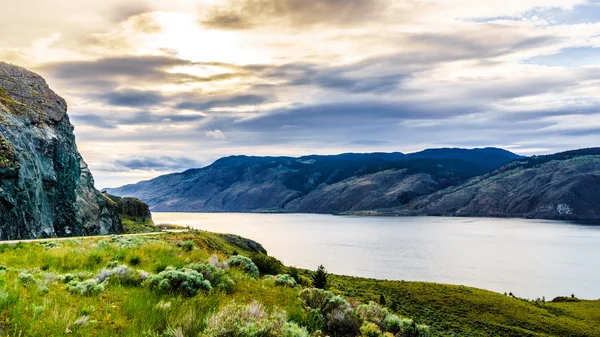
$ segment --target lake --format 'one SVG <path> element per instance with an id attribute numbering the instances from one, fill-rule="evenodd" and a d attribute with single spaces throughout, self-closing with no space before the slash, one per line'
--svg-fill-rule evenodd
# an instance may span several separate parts
<path id="1" fill-rule="evenodd" d="M 600 226 L 583 225 L 561 221 L 513 219 L 423 217 L 367 217 L 300 214 L 188 213 L 152 213 L 156 223 L 172 223 L 215 232 L 235 234 L 252 239 L 262 244 L 270 254 L 289 265 L 313 270 L 322 263 L 331 273 L 381 279 L 433 282 L 471 286 L 503 293 L 512 292 L 518 297 L 547 299 L 574 294 L 579 298 L 600 299 Z"/>

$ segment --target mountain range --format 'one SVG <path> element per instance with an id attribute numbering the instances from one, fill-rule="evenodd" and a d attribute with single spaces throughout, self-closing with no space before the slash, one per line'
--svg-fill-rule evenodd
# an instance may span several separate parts
<path id="1" fill-rule="evenodd" d="M 259 157 L 235 156 L 223 158 L 206 167 L 163 176 L 147 181 L 114 189 L 106 189 L 108 193 L 139 198 L 148 203 L 153 211 L 207 211 L 211 212 L 234 211 L 276 211 L 333 213 L 388 208 L 401 206 L 420 196 L 427 195 L 447 187 L 457 185 L 473 177 L 484 174 L 508 162 L 522 157 L 501 149 L 488 148 L 471 150 L 459 149 L 433 149 L 411 154 L 395 153 L 345 154 L 329 156 L 281 157 Z"/>
<path id="2" fill-rule="evenodd" d="M 153 211 L 186 212 L 281 212 L 410 215 L 469 216 L 513 217 L 586 220 L 600 219 L 600 148 L 594 148 L 570 151 L 546 156 L 523 157 L 502 149 L 494 148 L 470 149 L 443 148 L 427 150 L 411 154 L 395 153 L 345 154 L 329 156 L 281 157 L 259 157 L 235 156 L 223 158 L 206 167 L 158 177 L 154 179 L 113 189 L 106 189 L 110 193 L 138 198 L 148 203 Z"/>

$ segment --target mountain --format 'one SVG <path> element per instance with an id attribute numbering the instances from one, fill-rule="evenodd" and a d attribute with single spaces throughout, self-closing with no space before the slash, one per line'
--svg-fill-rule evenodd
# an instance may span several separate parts
<path id="1" fill-rule="evenodd" d="M 489 216 L 585 220 L 600 219 L 600 148 L 591 148 L 560 153 L 552 155 L 531 157 L 511 162 L 488 174 L 474 178 L 459 186 L 454 186 L 414 200 L 401 210 L 406 214 L 456 216 Z"/>
<path id="2" fill-rule="evenodd" d="M 236 156 L 223 158 L 207 167 L 163 176 L 147 181 L 114 189 L 107 189 L 107 193 L 138 198 L 148 203 L 153 211 L 272 211 L 333 213 L 399 207 L 420 196 L 429 194 L 449 186 L 457 185 L 471 178 L 488 172 L 511 160 L 523 158 L 502 149 L 487 148 L 470 150 L 458 149 L 435 149 L 407 155 L 400 153 L 343 154 L 331 156 L 279 157 L 258 157 Z"/>
<path id="3" fill-rule="evenodd" d="M 116 208 L 95 188 L 93 178 L 86 164 L 77 150 L 72 126 L 67 115 L 67 103 L 50 89 L 43 78 L 23 68 L 0 62 L 0 239 L 23 239 L 43 237 L 104 234 L 122 232 L 122 228 Z"/>

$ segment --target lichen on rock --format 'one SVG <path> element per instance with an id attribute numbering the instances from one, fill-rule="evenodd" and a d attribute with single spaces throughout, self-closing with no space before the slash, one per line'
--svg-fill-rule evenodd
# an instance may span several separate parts
<path id="1" fill-rule="evenodd" d="M 100 192 L 95 189 L 92 175 L 77 150 L 73 128 L 68 118 L 66 102 L 49 88 L 45 81 L 41 76 L 20 67 L 0 62 L 0 239 L 18 239 L 42 237 L 120 233 L 122 228 L 116 208 L 104 198 Z"/>

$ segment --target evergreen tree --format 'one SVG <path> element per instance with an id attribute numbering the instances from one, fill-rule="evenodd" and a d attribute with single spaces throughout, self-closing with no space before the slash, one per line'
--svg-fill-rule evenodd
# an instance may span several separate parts
<path id="1" fill-rule="evenodd" d="M 384 295 L 382 293 L 380 296 L 379 303 L 380 305 L 385 306 L 386 306 L 386 300 Z"/>
<path id="2" fill-rule="evenodd" d="M 312 276 L 313 282 L 314 287 L 321 289 L 326 289 L 327 287 L 327 283 L 329 275 L 324 266 L 320 265 L 316 271 L 317 272 L 314 272 Z"/>

